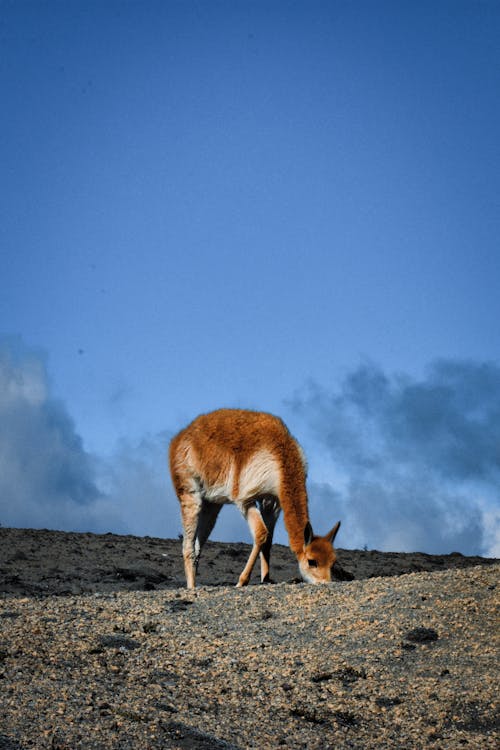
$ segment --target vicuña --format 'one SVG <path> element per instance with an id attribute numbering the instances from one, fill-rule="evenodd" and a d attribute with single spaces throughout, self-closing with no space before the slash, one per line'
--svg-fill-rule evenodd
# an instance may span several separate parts
<path id="1" fill-rule="evenodd" d="M 210 535 L 222 506 L 228 503 L 236 504 L 248 522 L 253 538 L 253 547 L 237 585 L 242 587 L 248 583 L 256 560 L 260 554 L 262 583 L 269 581 L 269 565 L 274 527 L 282 509 L 291 548 L 297 558 L 302 578 L 312 584 L 331 581 L 331 570 L 336 560 L 333 542 L 340 526 L 339 520 L 326 536 L 315 536 L 309 520 L 306 481 L 307 468 L 304 453 L 281 419 L 270 414 L 237 409 L 221 409 L 198 417 L 175 437 L 170 443 L 170 468 L 174 487 L 180 503 L 183 527 L 183 553 L 187 587 L 195 588 L 195 577 L 202 548 Z"/>

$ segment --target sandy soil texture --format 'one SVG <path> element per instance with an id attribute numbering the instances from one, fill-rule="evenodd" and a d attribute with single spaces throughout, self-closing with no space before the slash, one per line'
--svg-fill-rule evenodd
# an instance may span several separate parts
<path id="1" fill-rule="evenodd" d="M 22 530 L 0 529 L 0 750 L 34 748 L 72 750 L 191 748 L 197 750 L 289 747 L 322 750 L 345 748 L 467 748 L 496 750 L 500 742 L 498 703 L 498 561 L 465 558 L 457 554 L 443 557 L 340 551 L 341 565 L 358 579 L 318 587 L 285 583 L 236 589 L 234 585 L 249 548 L 245 545 L 209 544 L 199 579 L 206 584 L 191 592 L 184 589 L 179 541 Z M 274 556 L 274 576 L 283 582 L 297 574 L 293 557 L 286 548 L 278 548 Z"/>

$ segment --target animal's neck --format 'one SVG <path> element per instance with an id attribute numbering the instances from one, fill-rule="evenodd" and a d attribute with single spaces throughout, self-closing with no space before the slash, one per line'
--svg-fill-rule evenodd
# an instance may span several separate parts
<path id="1" fill-rule="evenodd" d="M 301 459 L 288 461 L 283 468 L 283 474 L 281 484 L 280 502 L 283 512 L 285 526 L 289 537 L 289 544 L 291 549 L 297 556 L 303 551 L 304 539 L 304 530 L 309 519 L 308 512 L 308 503 L 305 482 L 305 471 Z"/>

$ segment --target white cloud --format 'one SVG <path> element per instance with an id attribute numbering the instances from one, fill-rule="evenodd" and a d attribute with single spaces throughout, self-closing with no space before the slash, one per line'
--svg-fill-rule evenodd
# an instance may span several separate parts
<path id="1" fill-rule="evenodd" d="M 491 502 L 482 497 L 479 501 L 479 505 L 481 509 L 485 543 L 485 554 L 491 557 L 500 558 L 500 508 L 497 502 Z"/>
<path id="2" fill-rule="evenodd" d="M 16 340 L 0 341 L 0 522 L 7 526 L 47 527 L 70 530 L 93 530 L 104 531 L 120 523 L 119 514 L 96 484 L 94 461 L 86 451 L 63 404 L 50 396 L 48 380 L 42 355 L 27 350 Z"/>
<path id="3" fill-rule="evenodd" d="M 319 509 L 330 517 L 335 510 L 344 519 L 340 544 L 392 550 L 420 550 L 432 553 L 458 551 L 467 554 L 494 554 L 498 537 L 498 489 L 500 481 L 500 369 L 496 364 L 455 361 L 437 361 L 431 365 L 425 378 L 417 380 L 401 375 L 390 377 L 379 368 L 366 364 L 347 374 L 343 381 L 328 389 L 311 384 L 289 402 L 289 407 L 309 425 L 313 438 L 308 447 L 319 446 L 323 456 L 329 456 L 332 472 L 343 477 L 338 483 L 324 482 L 319 488 L 311 475 L 310 497 L 311 513 Z"/>
<path id="4" fill-rule="evenodd" d="M 390 378 L 378 368 L 365 366 L 350 373 L 345 380 L 329 391 L 312 385 L 290 403 L 295 417 L 311 426 L 313 440 L 303 440 L 311 465 L 309 488 L 311 517 L 316 531 L 324 534 L 339 517 L 343 521 L 338 546 L 437 552 L 459 551 L 465 554 L 500 555 L 500 512 L 497 495 L 500 473 L 500 369 L 493 365 L 443 362 L 432 365 L 426 379 L 418 382 L 403 376 Z M 43 355 L 29 350 L 13 339 L 0 341 L 0 523 L 6 526 L 49 528 L 173 537 L 182 531 L 178 502 L 171 484 L 166 462 L 170 432 L 121 440 L 110 457 L 97 457 L 88 453 L 64 404 L 53 397 Z M 223 508 L 211 538 L 224 541 L 251 540 L 247 525 L 235 508 Z M 282 522 L 276 528 L 275 541 L 288 542 Z"/>
<path id="5" fill-rule="evenodd" d="M 167 462 L 167 452 L 170 434 L 165 432 L 136 440 L 129 438 L 121 440 L 111 455 L 105 458 L 91 455 L 87 451 L 64 404 L 52 397 L 43 354 L 26 349 L 19 340 L 0 340 L 0 523 L 5 526 L 44 528 L 83 531 L 128 533 L 172 538 L 182 532 L 179 505 L 170 481 Z M 245 521 L 232 509 L 223 509 L 212 538 L 221 540 L 250 539 Z"/>

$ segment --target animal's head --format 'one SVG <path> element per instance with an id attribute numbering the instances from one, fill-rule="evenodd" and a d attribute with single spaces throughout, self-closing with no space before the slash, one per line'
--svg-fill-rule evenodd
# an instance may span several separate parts
<path id="1" fill-rule="evenodd" d="M 304 530 L 304 544 L 302 553 L 298 556 L 299 566 L 302 577 L 305 581 L 315 584 L 329 582 L 332 580 L 332 568 L 336 561 L 336 554 L 333 546 L 333 542 L 340 526 L 339 520 L 326 536 L 315 536 L 310 523 L 308 522 Z"/>

